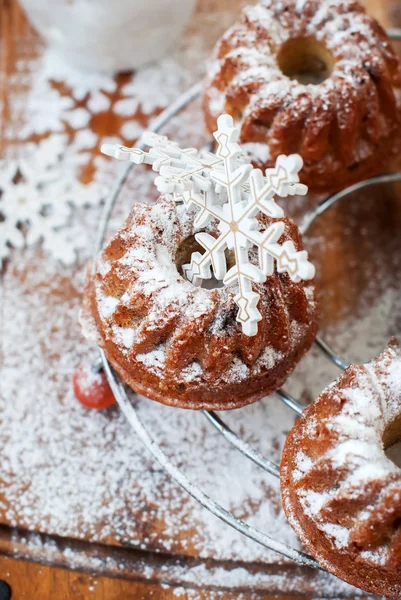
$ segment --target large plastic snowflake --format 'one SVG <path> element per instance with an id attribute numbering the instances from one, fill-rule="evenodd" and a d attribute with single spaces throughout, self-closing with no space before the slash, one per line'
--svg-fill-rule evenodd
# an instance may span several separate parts
<path id="1" fill-rule="evenodd" d="M 316 271 L 310 262 L 306 251 L 297 251 L 292 241 L 279 242 L 284 232 L 283 211 L 274 200 L 275 195 L 284 196 L 307 193 L 306 185 L 300 184 L 298 174 L 302 166 L 302 158 L 296 155 L 278 157 L 275 167 L 267 170 L 264 177 L 260 170 L 252 168 L 247 157 L 238 145 L 239 129 L 235 128 L 231 116 L 223 115 L 218 118 L 218 128 L 214 135 L 218 145 L 215 155 L 189 148 L 183 150 L 165 137 L 146 132 L 142 137 L 142 142 L 150 147 L 149 151 L 121 146 L 104 145 L 102 149 L 104 153 L 139 164 L 150 164 L 159 174 L 155 182 L 161 193 L 173 193 L 176 200 L 183 200 L 186 205 L 194 205 L 200 208 L 194 222 L 196 228 L 205 228 L 212 220 L 217 220 L 219 236 L 215 237 L 205 231 L 195 234 L 196 241 L 205 249 L 205 253 L 193 252 L 190 264 L 182 266 L 185 276 L 196 285 L 213 276 L 225 284 L 239 286 L 235 301 L 239 309 L 237 317 L 246 335 L 251 336 L 257 334 L 257 323 L 262 318 L 257 306 L 260 295 L 251 288 L 253 283 L 263 283 L 274 271 L 274 262 L 279 273 L 286 272 L 294 283 L 313 278 Z M 271 225 L 262 230 L 257 214 L 263 213 L 274 220 Z M 258 248 L 258 265 L 250 262 L 249 251 L 253 245 Z M 227 272 L 226 249 L 232 250 L 235 258 L 234 264 Z"/>

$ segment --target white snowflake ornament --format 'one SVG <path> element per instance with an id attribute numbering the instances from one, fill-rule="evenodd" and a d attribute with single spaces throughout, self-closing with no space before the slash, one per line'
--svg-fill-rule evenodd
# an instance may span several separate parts
<path id="1" fill-rule="evenodd" d="M 259 170 L 252 167 L 238 144 L 239 132 L 229 115 L 221 115 L 218 120 L 218 128 L 214 135 L 218 145 L 215 155 L 190 148 L 182 149 L 165 137 L 147 132 L 142 136 L 143 143 L 151 147 L 148 152 L 138 149 L 115 145 L 106 145 L 101 148 L 107 154 L 139 164 L 150 164 L 160 175 L 155 179 L 159 192 L 173 194 L 176 201 L 182 201 L 188 206 L 197 206 L 199 210 L 194 221 L 195 228 L 202 228 L 215 219 L 218 223 L 218 238 L 204 231 L 195 234 L 195 238 L 205 251 L 192 253 L 191 263 L 183 266 L 184 276 L 195 285 L 200 285 L 204 279 L 209 279 L 213 276 L 227 285 L 236 285 L 239 289 L 234 299 L 239 309 L 237 319 L 246 335 L 251 336 L 256 335 L 258 322 L 262 317 L 257 307 L 260 296 L 251 285 L 265 282 L 267 277 L 273 275 L 275 265 L 278 273 L 287 273 L 293 282 L 312 279 L 315 274 L 315 268 L 308 260 L 307 251 L 297 251 L 292 241 L 278 242 L 284 233 L 283 210 L 275 203 L 274 196 L 305 195 L 308 188 L 299 182 L 298 174 L 302 167 L 302 160 L 299 155 L 279 156 L 274 167 L 266 170 L 265 175 Z M 262 213 L 276 221 L 263 230 L 256 216 Z M 258 248 L 258 265 L 250 261 L 249 251 L 252 246 Z M 233 251 L 235 261 L 227 272 L 226 249 Z"/>

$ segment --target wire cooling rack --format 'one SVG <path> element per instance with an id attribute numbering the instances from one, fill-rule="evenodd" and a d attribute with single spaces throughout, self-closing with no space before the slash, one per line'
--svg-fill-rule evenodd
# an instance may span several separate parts
<path id="1" fill-rule="evenodd" d="M 99 347 L 100 361 L 117 402 L 135 433 L 160 464 L 176 482 L 204 507 L 223 521 L 244 535 L 265 547 L 278 553 L 299 564 L 324 570 L 319 563 L 310 556 L 279 541 L 251 526 L 231 513 L 208 496 L 171 462 L 158 444 L 149 430 L 142 422 L 135 407 L 128 396 L 123 382 L 108 362 L 104 352 Z M 202 411 L 205 417 L 229 443 L 244 455 L 274 477 L 279 478 L 279 466 L 267 458 L 239 436 L 213 411 Z M 370 178 L 351 186 L 322 201 L 317 207 L 306 214 L 300 226 L 300 231 L 304 235 L 315 221 L 331 206 L 341 199 L 363 189 L 385 183 L 401 182 L 401 172 Z M 94 252 L 94 257 L 101 250 L 110 216 L 115 203 L 133 165 L 129 163 L 123 170 L 105 204 L 98 229 Z M 175 116 L 199 96 L 201 85 L 197 84 L 180 97 L 155 120 L 151 129 L 157 134 Z M 344 370 L 348 365 L 344 358 L 338 355 L 322 337 L 317 336 L 315 343 L 328 360 L 335 364 L 339 369 Z M 274 393 L 288 408 L 298 415 L 302 413 L 304 407 L 283 388 Z M 392 29 L 387 32 L 392 39 L 401 40 L 401 29 Z"/>

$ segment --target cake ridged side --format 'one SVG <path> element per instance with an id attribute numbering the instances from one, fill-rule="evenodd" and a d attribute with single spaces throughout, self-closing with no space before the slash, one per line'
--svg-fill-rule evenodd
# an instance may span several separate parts
<path id="1" fill-rule="evenodd" d="M 96 265 L 96 274 L 89 287 L 90 307 L 104 347 L 115 367 L 124 371 L 124 377 L 135 389 L 162 402 L 193 407 L 211 407 L 229 408 L 251 402 L 270 392 L 283 381 L 299 359 L 310 347 L 317 330 L 317 308 L 314 288 L 311 283 L 293 283 L 286 274 L 275 274 L 267 279 L 266 283 L 255 286 L 261 297 L 258 307 L 263 316 L 256 336 L 250 337 L 243 334 L 241 326 L 236 320 L 238 310 L 234 300 L 236 288 L 227 287 L 210 290 L 193 286 L 181 276 L 175 263 L 178 248 L 193 235 L 193 214 L 166 196 L 152 206 L 136 204 L 126 224 L 103 251 Z M 297 226 L 284 218 L 285 230 L 281 241 L 292 239 L 297 249 L 301 249 L 301 241 Z"/>
<path id="2" fill-rule="evenodd" d="M 401 348 L 394 340 L 379 358 L 365 365 L 349 367 L 338 381 L 328 387 L 310 407 L 306 408 L 287 438 L 282 458 L 281 475 L 283 506 L 289 520 L 301 539 L 317 559 L 331 572 L 350 583 L 368 591 L 398 598 L 401 592 L 401 581 L 399 575 L 401 564 L 401 470 L 385 455 L 385 447 L 401 438 Z"/>
<path id="3" fill-rule="evenodd" d="M 301 178 L 312 189 L 329 190 L 362 178 L 382 168 L 383 163 L 399 149 L 401 97 L 401 75 L 399 62 L 384 31 L 376 21 L 368 16 L 360 4 L 351 0 L 308 0 L 301 2 L 294 0 L 264 0 L 255 6 L 246 7 L 237 23 L 225 33 L 216 46 L 204 87 L 203 107 L 209 131 L 215 131 L 217 117 L 224 112 L 231 114 L 242 129 L 240 140 L 251 153 L 255 165 L 261 167 L 272 166 L 279 154 L 299 153 L 305 159 Z M 278 63 L 280 50 L 287 41 L 299 38 L 317 40 L 331 55 L 335 65 L 328 79 L 317 85 L 305 85 L 284 75 Z"/>

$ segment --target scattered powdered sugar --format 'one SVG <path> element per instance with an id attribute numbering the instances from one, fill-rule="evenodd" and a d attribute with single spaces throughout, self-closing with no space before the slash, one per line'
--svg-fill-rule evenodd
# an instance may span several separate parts
<path id="1" fill-rule="evenodd" d="M 122 327 L 115 325 L 113 327 L 113 333 L 114 337 L 118 342 L 122 346 L 127 349 L 131 348 L 135 338 L 135 332 L 132 328 Z"/>
<path id="2" fill-rule="evenodd" d="M 89 392 L 93 387 L 95 390 L 97 385 L 102 385 L 103 381 L 102 376 L 100 371 L 94 368 L 90 368 L 81 369 L 80 373 L 79 384 L 80 389 L 84 395 Z"/>
<path id="3" fill-rule="evenodd" d="M 87 107 L 92 114 L 96 114 L 108 111 L 111 105 L 111 101 L 109 97 L 104 94 L 100 91 L 95 94 L 92 94 L 87 103 Z"/>
<path id="4" fill-rule="evenodd" d="M 223 380 L 235 382 L 240 382 L 247 377 L 249 372 L 249 368 L 243 361 L 236 357 L 235 357 L 227 372 L 222 375 Z"/>
<path id="5" fill-rule="evenodd" d="M 297 468 L 293 473 L 293 477 L 296 482 L 299 479 L 310 470 L 313 465 L 313 461 L 302 451 L 299 451 L 296 456 L 296 460 Z"/>
<path id="6" fill-rule="evenodd" d="M 395 361 L 390 364 L 388 368 L 388 372 L 386 382 L 391 398 L 396 404 L 396 406 L 399 406 L 399 401 L 401 386 L 401 361 Z"/>
<path id="7" fill-rule="evenodd" d="M 325 493 L 310 491 L 307 493 L 302 493 L 303 502 L 302 502 L 306 514 L 313 517 L 317 514 L 331 497 L 330 493 Z"/>
<path id="8" fill-rule="evenodd" d="M 301 13 L 304 7 L 307 0 L 296 0 L 296 11 L 299 13 Z"/>
<path id="9" fill-rule="evenodd" d="M 194 381 L 202 376 L 203 372 L 203 370 L 199 362 L 197 361 L 193 361 L 193 362 L 182 370 L 182 375 L 184 380 L 188 382 Z"/>
<path id="10" fill-rule="evenodd" d="M 119 302 L 117 298 L 110 296 L 102 296 L 98 301 L 99 312 L 101 316 L 105 319 L 109 318 L 114 312 Z"/>
<path id="11" fill-rule="evenodd" d="M 86 185 L 79 181 L 78 176 L 82 163 L 88 158 L 88 148 L 93 144 L 90 135 L 79 135 L 70 143 L 66 134 L 55 134 L 35 144 L 26 144 L 21 151 L 19 160 L 0 163 L 0 268 L 3 260 L 10 255 L 11 246 L 20 247 L 42 243 L 43 248 L 51 255 L 65 264 L 75 262 L 78 252 L 85 244 L 82 237 L 78 235 L 76 229 L 80 225 L 77 216 L 77 208 L 96 207 L 101 203 L 106 191 L 98 180 Z"/>
<path id="12" fill-rule="evenodd" d="M 345 527 L 331 523 L 321 524 L 320 528 L 331 538 L 332 538 L 336 548 L 340 549 L 345 547 L 348 545 L 350 534 L 350 530 Z"/>
<path id="13" fill-rule="evenodd" d="M 267 31 L 271 33 L 272 37 L 276 43 L 283 43 L 288 37 L 288 33 L 284 27 L 280 24 L 278 19 L 274 17 L 274 9 L 272 6 L 272 10 L 266 10 L 267 3 L 258 3 L 254 6 L 245 8 L 245 10 L 250 19 L 262 27 Z"/>
<path id="14" fill-rule="evenodd" d="M 25 107 L 27 119 L 19 134 L 20 138 L 26 138 L 34 134 L 43 134 L 49 132 L 64 131 L 66 120 L 74 128 L 86 127 L 89 122 L 91 111 L 97 113 L 100 103 L 106 108 L 107 95 L 115 92 L 117 88 L 117 82 L 108 75 L 95 72 L 85 72 L 73 67 L 65 62 L 56 52 L 46 49 L 39 57 L 34 59 L 29 69 L 36 74 L 32 81 L 32 85 L 27 96 Z M 54 84 L 61 84 L 70 90 L 69 96 Z M 85 107 L 76 108 L 76 103 L 84 101 L 88 97 L 88 102 Z M 21 69 L 25 66 L 21 64 L 16 69 Z M 89 110 L 89 100 L 91 109 Z"/>
<path id="15" fill-rule="evenodd" d="M 258 586 L 273 592 L 295 592 L 305 580 L 301 573 L 284 572 L 279 575 L 282 559 L 247 540 L 220 522 L 187 496 L 150 458 L 117 409 L 100 412 L 86 410 L 72 397 L 71 380 L 74 367 L 84 359 L 89 361 L 92 354 L 81 338 L 77 322 L 85 269 L 57 269 L 55 264 L 27 249 L 24 255 L 18 254 L 5 272 L 2 311 L 2 379 L 0 405 L 3 426 L 1 430 L 3 498 L 0 509 L 4 522 L 67 538 L 79 538 L 207 559 L 241 561 L 245 566 L 228 570 L 199 567 L 195 570 L 170 566 L 163 576 L 168 582 L 173 576 L 189 585 L 194 581 L 200 584 L 235 586 L 250 590 Z M 226 444 L 199 413 L 168 408 L 144 400 L 139 403 L 140 416 L 173 461 L 181 466 L 191 479 L 223 505 L 255 526 L 292 546 L 297 542 L 281 511 L 278 483 Z M 223 416 L 229 425 L 277 463 L 285 435 L 293 421 L 292 414 L 272 397 L 257 404 Z M 317 571 L 306 580 L 312 594 L 355 595 L 353 589 Z M 92 563 L 83 553 L 68 547 L 63 552 L 63 561 L 71 566 L 101 570 L 103 562 Z M 248 571 L 246 564 L 255 561 L 267 567 L 257 577 Z M 131 196 L 129 186 L 119 201 L 128 211 Z M 193 362 L 190 376 L 198 367 Z M 157 352 L 152 358 L 157 362 Z"/>
<path id="16" fill-rule="evenodd" d="M 376 390 L 371 391 L 372 381 L 364 375 L 359 375 L 357 380 L 358 388 L 347 388 L 342 390 L 342 394 L 348 399 L 344 412 L 346 412 L 348 420 L 361 421 L 362 426 L 367 425 L 371 427 L 381 428 L 381 417 L 382 417 L 380 404 L 378 404 L 375 395 Z M 344 433 L 349 433 L 347 429 L 343 429 Z"/>
<path id="17" fill-rule="evenodd" d="M 165 362 L 166 357 L 165 350 L 165 345 L 161 345 L 150 352 L 142 354 L 138 354 L 136 358 L 140 362 L 157 371 L 159 369 L 163 369 Z"/>
<path id="18" fill-rule="evenodd" d="M 116 551 L 113 556 L 98 547 L 91 547 L 92 551 L 86 558 L 82 553 L 72 548 L 61 550 L 54 540 L 35 534 L 26 534 L 18 535 L 15 531 L 12 535 L 12 540 L 16 548 L 21 547 L 28 548 L 37 560 L 46 558 L 48 562 L 64 561 L 76 569 L 85 569 L 101 574 L 133 578 L 142 581 L 155 581 L 165 590 L 171 590 L 176 598 L 199 600 L 200 588 L 203 594 L 207 593 L 208 600 L 227 599 L 227 593 L 235 594 L 235 600 L 258 600 L 261 596 L 259 590 L 269 594 L 281 595 L 293 590 L 305 589 L 308 593 L 321 600 L 337 598 L 338 593 L 346 592 L 344 597 L 359 597 L 359 591 L 341 583 L 341 590 L 333 577 L 321 574 L 322 585 L 317 586 L 313 572 L 309 572 L 305 588 L 305 580 L 301 572 L 295 570 L 290 573 L 285 565 L 275 565 L 274 570 L 267 577 L 263 564 L 255 565 L 250 573 L 245 566 L 225 565 L 211 559 L 206 565 L 195 560 L 172 559 L 162 555 L 143 557 L 130 556 L 124 551 Z M 324 589 L 325 599 L 320 596 L 319 588 Z M 96 585 L 96 579 L 92 584 Z"/>
<path id="19" fill-rule="evenodd" d="M 262 163 L 266 163 L 270 158 L 270 150 L 267 144 L 258 143 L 254 142 L 254 143 L 249 142 L 242 144 L 242 147 L 245 152 L 249 153 L 252 158 L 252 161 L 258 161 Z"/>
<path id="20" fill-rule="evenodd" d="M 283 358 L 283 353 L 271 347 L 266 347 L 262 352 L 258 360 L 258 365 L 261 369 L 264 368 L 273 368 L 275 364 Z"/>
<path id="21" fill-rule="evenodd" d="M 150 115 L 158 108 L 169 104 L 177 97 L 177 90 L 184 90 L 189 86 L 190 78 L 187 69 L 172 58 L 166 58 L 159 62 L 148 66 L 138 71 L 131 81 L 122 88 L 122 94 L 126 97 L 118 102 L 115 106 L 115 113 L 127 116 L 134 115 L 140 106 L 142 112 Z M 157 94 L 153 93 L 155 89 L 159 92 Z"/>
<path id="22" fill-rule="evenodd" d="M 389 551 L 387 547 L 382 547 L 382 546 L 374 550 L 366 550 L 361 553 L 362 558 L 363 558 L 376 564 L 379 566 L 381 565 L 383 566 L 387 563 Z"/>
<path id="23" fill-rule="evenodd" d="M 2 523 L 64 538 L 63 563 L 77 569 L 101 570 L 109 566 L 110 572 L 125 575 L 123 561 L 114 559 L 112 545 L 122 545 L 151 552 L 176 555 L 208 561 L 206 565 L 180 567 L 177 560 L 164 566 L 163 579 L 169 586 L 181 581 L 185 586 L 211 586 L 211 599 L 221 597 L 216 587 L 238 588 L 237 600 L 258 588 L 270 593 L 297 593 L 307 585 L 309 595 L 355 598 L 358 592 L 326 574 L 295 569 L 284 560 L 247 539 L 216 519 L 183 492 L 149 456 L 116 407 L 102 412 L 85 410 L 73 397 L 71 382 L 73 371 L 82 360 L 90 360 L 97 355 L 82 339 L 77 322 L 86 269 L 85 257 L 89 255 L 99 214 L 97 206 L 84 210 L 80 202 L 70 235 L 83 247 L 76 266 L 60 267 L 37 249 L 15 250 L 6 265 L 1 293 L 1 327 L 0 348 L 1 370 L 0 399 L 1 492 L 0 511 Z M 281 511 L 278 483 L 228 445 L 201 414 L 164 407 L 135 397 L 141 417 L 173 462 L 212 497 L 249 523 L 296 548 L 297 542 Z M 22 134 L 64 131 L 65 121 L 83 128 L 73 133 L 82 150 L 100 142 L 86 124 L 88 116 L 106 110 L 117 84 L 108 77 L 91 80 L 52 62 L 53 58 L 46 53 L 35 61 L 36 82 L 28 101 L 28 117 Z M 398 266 L 391 262 L 391 277 L 383 270 L 384 291 L 380 288 L 372 305 L 370 296 L 350 314 L 340 312 L 335 322 L 324 322 L 325 332 L 341 351 L 348 350 L 351 356 L 363 351 L 372 356 L 383 346 L 386 335 L 397 330 L 393 320 L 399 313 Z M 223 415 L 225 422 L 263 453 L 279 463 L 281 447 L 294 416 L 274 398 L 267 398 L 252 406 Z M 315 349 L 300 365 L 287 387 L 306 403 L 337 373 Z M 115 232 L 133 203 L 150 195 L 146 176 L 135 172 L 109 223 Z M 172 88 L 151 97 L 145 75 L 137 80 L 136 92 L 146 112 L 163 98 L 171 98 L 180 91 L 175 85 L 187 85 L 197 73 L 182 77 L 182 71 L 170 63 Z M 22 541 L 25 553 L 52 561 L 60 550 L 54 538 L 44 543 L 39 535 L 28 533 Z M 94 558 L 80 547 L 76 548 L 74 538 L 107 544 L 107 559 Z M 201 134 L 200 118 L 188 111 L 177 122 L 197 141 Z M 203 38 L 194 41 L 195 49 L 188 53 L 188 60 L 198 69 L 207 53 Z M 199 17 L 205 28 L 225 27 L 232 16 L 223 14 Z M 330 249 L 334 239 L 341 250 L 333 218 L 327 237 L 315 236 L 317 247 Z M 75 103 L 49 85 L 49 76 L 56 81 L 68 81 Z M 110 184 L 117 171 L 101 159 L 95 163 L 105 170 L 104 180 Z M 151 74 L 150 81 L 170 83 L 165 63 L 161 74 Z M 198 376 L 200 366 L 195 361 L 187 369 L 187 378 Z M 277 358 L 268 351 L 263 358 L 269 366 Z M 152 569 L 143 565 L 142 579 L 152 576 Z M 85 110 L 74 114 L 76 100 L 81 100 Z M 188 590 L 185 597 L 197 599 L 200 593 Z M 131 117 L 126 126 L 133 136 L 135 128 Z M 129 344 L 131 331 L 118 332 Z M 395 372 L 389 379 L 390 387 L 398 384 Z M 332 292 L 326 286 L 323 300 L 330 300 Z M 351 298 L 354 278 L 345 286 Z M 232 561 L 227 569 L 218 562 L 224 560 Z M 300 470 L 309 466 L 300 460 Z M 395 260 L 399 252 L 388 253 Z M 101 265 L 105 275 L 109 265 Z M 377 253 L 386 247 L 379 243 Z"/>

